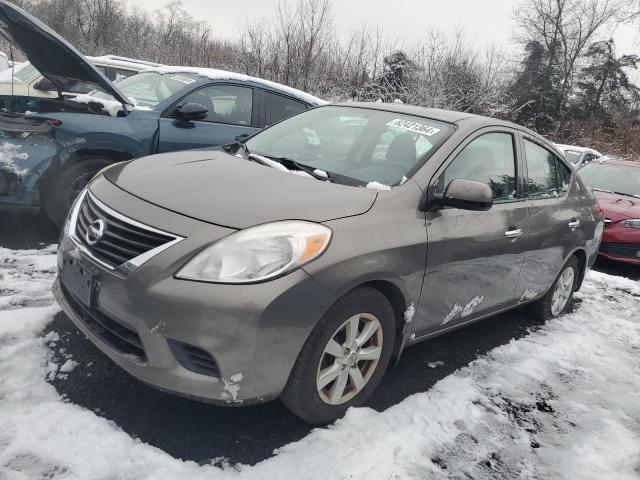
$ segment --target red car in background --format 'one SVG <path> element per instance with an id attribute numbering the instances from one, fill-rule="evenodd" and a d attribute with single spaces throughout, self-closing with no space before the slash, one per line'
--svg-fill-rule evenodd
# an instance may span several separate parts
<path id="1" fill-rule="evenodd" d="M 586 185 L 592 188 L 604 212 L 605 224 L 599 255 L 608 259 L 640 265 L 640 162 L 609 159 L 592 161 L 579 170 L 579 174 Z"/>

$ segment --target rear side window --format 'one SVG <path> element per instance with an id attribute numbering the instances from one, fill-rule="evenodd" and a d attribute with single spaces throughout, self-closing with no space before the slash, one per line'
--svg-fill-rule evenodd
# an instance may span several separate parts
<path id="1" fill-rule="evenodd" d="M 556 158 L 556 168 L 558 179 L 558 184 L 560 192 L 563 193 L 568 192 L 571 186 L 572 171 L 564 164 Z"/>
<path id="2" fill-rule="evenodd" d="M 494 200 L 511 200 L 517 197 L 515 160 L 513 136 L 507 133 L 489 133 L 480 136 L 472 141 L 461 151 L 447 168 L 438 181 L 438 188 L 444 191 L 451 180 L 456 179 L 463 179 L 479 181 L 485 183 L 492 188 Z"/>
<path id="3" fill-rule="evenodd" d="M 525 139 L 525 151 L 528 173 L 528 196 L 534 198 L 546 198 L 558 196 L 558 183 L 557 164 L 556 157 L 548 150 L 530 141 Z"/>
<path id="4" fill-rule="evenodd" d="M 262 91 L 264 102 L 266 126 L 271 125 L 291 116 L 301 112 L 307 109 L 306 104 L 283 96 L 271 93 L 272 92 Z"/>

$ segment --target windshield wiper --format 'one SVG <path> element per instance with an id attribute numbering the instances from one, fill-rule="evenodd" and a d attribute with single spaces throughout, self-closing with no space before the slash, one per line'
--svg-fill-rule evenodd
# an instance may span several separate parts
<path id="1" fill-rule="evenodd" d="M 235 152 L 233 153 L 238 153 L 238 151 L 242 149 L 246 156 L 250 155 L 249 149 L 248 148 L 245 144 L 244 142 L 236 140 L 236 141 L 226 144 L 220 148 L 228 153 L 231 153 L 231 150 L 235 148 Z"/>
<path id="2" fill-rule="evenodd" d="M 296 161 L 286 157 L 275 157 L 264 155 L 261 156 L 263 157 L 276 162 L 282 165 L 289 170 L 296 170 L 304 172 L 318 180 L 328 182 L 334 182 L 332 175 L 328 172 Z M 250 158 L 266 165 L 267 164 L 263 161 L 256 159 L 257 155 L 249 154 Z"/>
<path id="3" fill-rule="evenodd" d="M 600 188 L 592 187 L 592 190 L 598 191 L 606 193 L 628 196 L 636 198 L 640 198 L 640 194 L 635 194 L 622 192 L 609 190 L 602 189 Z"/>
<path id="4" fill-rule="evenodd" d="M 620 195 L 633 197 L 636 198 L 640 198 L 640 195 L 638 195 L 630 193 L 620 192 L 615 191 L 611 193 Z"/>

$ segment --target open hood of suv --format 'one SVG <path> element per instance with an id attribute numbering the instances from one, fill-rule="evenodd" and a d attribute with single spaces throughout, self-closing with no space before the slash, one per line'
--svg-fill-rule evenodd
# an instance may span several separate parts
<path id="1" fill-rule="evenodd" d="M 106 76 L 89 63 L 87 59 L 69 43 L 40 21 L 20 8 L 5 0 L 0 0 L 0 34 L 8 41 L 13 44 L 23 52 L 34 67 L 50 80 L 62 91 L 66 91 L 73 85 L 79 83 L 89 83 L 111 95 L 118 101 L 122 103 L 131 104 L 130 100 L 111 83 Z"/>
<path id="2" fill-rule="evenodd" d="M 377 196 L 374 190 L 329 183 L 285 172 L 216 150 L 193 150 L 148 156 L 129 162 L 117 164 L 104 172 L 105 177 L 120 188 L 144 200 L 182 215 L 226 227 L 240 229 L 279 220 L 305 220 L 319 222 L 363 214 L 371 208 Z"/>

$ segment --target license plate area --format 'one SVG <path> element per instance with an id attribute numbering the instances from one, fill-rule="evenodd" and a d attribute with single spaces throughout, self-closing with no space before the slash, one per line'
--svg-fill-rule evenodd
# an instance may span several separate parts
<path id="1" fill-rule="evenodd" d="M 98 274 L 96 269 L 83 262 L 79 255 L 73 255 L 66 252 L 63 256 L 63 265 L 61 271 L 61 281 L 65 288 L 83 305 L 88 308 L 94 307 L 96 298 L 98 280 Z"/>

